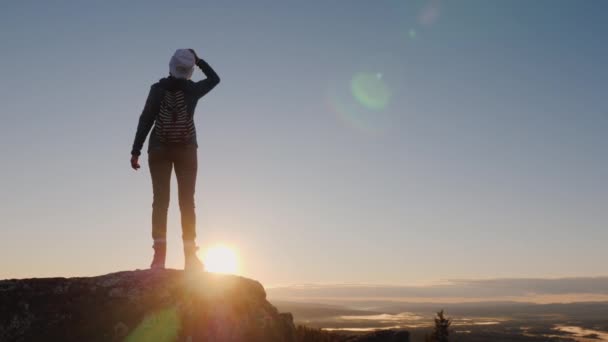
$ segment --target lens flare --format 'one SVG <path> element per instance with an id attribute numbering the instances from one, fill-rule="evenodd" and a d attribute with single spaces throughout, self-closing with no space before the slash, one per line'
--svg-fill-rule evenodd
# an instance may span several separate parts
<path id="1" fill-rule="evenodd" d="M 375 135 L 383 132 L 388 126 L 389 114 L 387 110 L 378 110 L 371 109 L 360 102 L 352 92 L 350 80 L 344 80 L 340 82 L 335 81 L 328 84 L 327 101 L 328 107 L 345 125 L 363 133 Z M 384 77 L 382 73 L 371 74 L 380 81 Z"/>
<path id="2" fill-rule="evenodd" d="M 381 110 L 386 107 L 390 99 L 391 94 L 389 89 L 385 82 L 383 81 L 382 74 L 378 73 L 364 73 L 363 72 L 355 74 L 351 81 L 351 90 L 353 95 L 357 100 L 361 104 L 367 108 L 373 110 Z"/>
<path id="3" fill-rule="evenodd" d="M 438 1 L 431 1 L 420 11 L 418 18 L 419 23 L 424 26 L 430 26 L 434 24 L 438 19 L 440 15 L 440 5 Z"/>
<path id="4" fill-rule="evenodd" d="M 147 315 L 140 323 L 127 337 L 124 341 L 129 342 L 166 341 L 166 342 L 175 341 L 181 328 L 180 320 L 176 308 L 172 307 Z"/>
<path id="5" fill-rule="evenodd" d="M 408 32 L 408 37 L 409 35 L 410 39 L 415 39 L 417 37 L 417 33 L 415 29 L 410 29 Z"/>

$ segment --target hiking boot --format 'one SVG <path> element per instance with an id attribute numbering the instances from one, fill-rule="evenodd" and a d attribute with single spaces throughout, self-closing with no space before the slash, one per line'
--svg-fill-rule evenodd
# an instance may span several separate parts
<path id="1" fill-rule="evenodd" d="M 184 270 L 187 271 L 197 272 L 201 272 L 205 270 L 203 263 L 199 259 L 196 253 L 199 249 L 194 242 L 186 241 L 184 243 L 184 249 L 185 265 Z"/>
<path id="2" fill-rule="evenodd" d="M 153 247 L 154 251 L 154 255 L 153 260 L 150 266 L 151 269 L 165 269 L 166 249 L 166 243 L 155 243 Z"/>

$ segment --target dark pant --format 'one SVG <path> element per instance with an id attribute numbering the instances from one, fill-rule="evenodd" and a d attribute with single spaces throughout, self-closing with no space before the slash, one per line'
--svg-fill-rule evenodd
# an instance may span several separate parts
<path id="1" fill-rule="evenodd" d="M 197 150 L 195 146 L 179 146 L 149 151 L 148 157 L 149 167 L 151 174 L 153 189 L 152 236 L 155 242 L 161 243 L 166 241 L 167 221 L 167 215 L 170 197 L 170 184 L 172 170 L 174 166 L 178 185 L 178 195 L 181 214 L 182 232 L 183 241 L 194 241 L 196 234 L 196 230 L 195 226 L 196 222 L 194 197 L 197 171 Z"/>

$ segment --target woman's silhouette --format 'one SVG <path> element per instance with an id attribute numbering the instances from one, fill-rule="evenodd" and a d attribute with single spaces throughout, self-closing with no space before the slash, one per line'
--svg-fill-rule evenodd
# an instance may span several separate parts
<path id="1" fill-rule="evenodd" d="M 167 215 L 169 203 L 171 174 L 174 167 L 178 184 L 179 204 L 181 213 L 182 233 L 186 270 L 203 270 L 203 265 L 196 255 L 198 248 L 195 241 L 196 235 L 196 220 L 194 198 L 197 170 L 197 142 L 193 116 L 198 101 L 221 81 L 214 70 L 191 49 L 178 49 L 170 60 L 170 76 L 162 79 L 152 85 L 144 108 L 140 117 L 131 153 L 131 165 L 134 170 L 140 169 L 139 158 L 143 144 L 150 130 L 154 127 L 150 136 L 148 150 L 148 159 L 153 188 L 152 230 L 154 257 L 151 266 L 152 270 L 165 268 Z M 195 65 L 199 67 L 207 78 L 197 82 L 190 81 Z"/>

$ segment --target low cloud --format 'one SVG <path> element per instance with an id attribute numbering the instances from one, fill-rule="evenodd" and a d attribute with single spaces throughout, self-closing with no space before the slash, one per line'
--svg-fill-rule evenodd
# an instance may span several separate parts
<path id="1" fill-rule="evenodd" d="M 608 277 L 580 277 L 576 278 L 544 279 L 534 278 L 471 280 L 453 280 L 439 285 L 417 286 L 359 285 L 344 284 L 326 285 L 303 285 L 278 287 L 266 289 L 270 298 L 297 300 L 325 299 L 340 300 L 365 300 L 374 299 L 378 300 L 431 301 L 481 301 L 504 300 L 544 302 L 608 300 Z"/>

